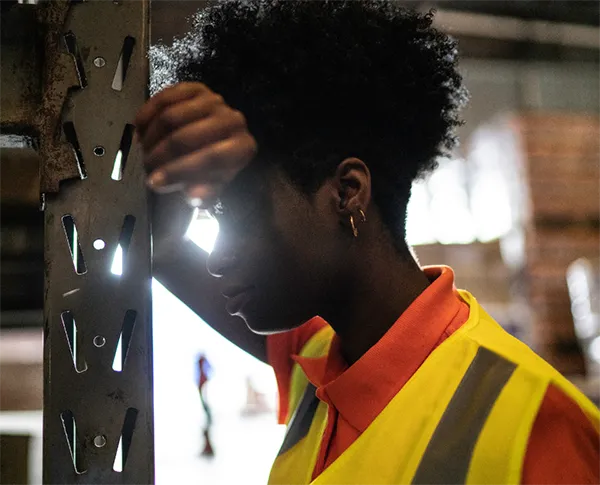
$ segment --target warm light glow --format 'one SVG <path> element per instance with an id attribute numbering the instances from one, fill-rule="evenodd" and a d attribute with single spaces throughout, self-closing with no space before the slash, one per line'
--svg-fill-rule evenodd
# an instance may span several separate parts
<path id="1" fill-rule="evenodd" d="M 406 234 L 408 245 L 418 245 L 431 244 L 436 242 L 432 232 L 429 202 L 429 196 L 426 184 L 421 182 L 413 185 L 407 211 L 407 219 Z"/>
<path id="2" fill-rule="evenodd" d="M 474 172 L 471 166 L 461 159 L 441 159 L 439 167 L 427 180 L 413 184 L 411 198 L 408 206 L 407 221 L 407 242 L 412 245 L 439 243 L 444 244 L 468 244 L 476 241 L 487 242 L 498 239 L 508 234 L 512 227 L 513 220 L 507 184 L 500 171 L 491 166 Z"/>
<path id="3" fill-rule="evenodd" d="M 495 170 L 491 170 L 476 177 L 472 187 L 470 205 L 471 211 L 473 215 L 478 239 L 484 242 L 497 239 L 507 234 L 511 228 L 513 218 L 509 199 L 507 186 L 500 172 Z"/>

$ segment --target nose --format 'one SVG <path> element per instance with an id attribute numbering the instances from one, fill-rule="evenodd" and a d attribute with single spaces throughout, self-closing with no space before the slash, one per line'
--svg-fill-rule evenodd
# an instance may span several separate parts
<path id="1" fill-rule="evenodd" d="M 207 269 L 210 274 L 215 277 L 219 278 L 223 276 L 232 267 L 236 264 L 237 258 L 230 252 L 226 253 L 215 248 L 210 254 L 207 260 Z"/>

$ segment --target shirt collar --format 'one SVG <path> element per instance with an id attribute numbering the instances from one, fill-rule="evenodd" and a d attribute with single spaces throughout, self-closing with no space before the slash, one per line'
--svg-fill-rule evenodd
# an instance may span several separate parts
<path id="1" fill-rule="evenodd" d="M 317 397 L 335 407 L 345 420 L 362 433 L 409 379 L 433 350 L 447 335 L 448 328 L 464 305 L 454 286 L 454 274 L 451 268 L 444 266 L 422 268 L 431 284 L 405 311 L 383 337 L 349 368 L 341 355 L 339 339 L 335 335 L 327 356 L 315 358 L 291 356 L 301 367 L 307 377 L 317 388 Z"/>

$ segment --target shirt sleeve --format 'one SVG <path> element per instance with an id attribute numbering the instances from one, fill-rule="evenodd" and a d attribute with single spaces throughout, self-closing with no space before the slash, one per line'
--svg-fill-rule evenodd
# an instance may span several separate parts
<path id="1" fill-rule="evenodd" d="M 278 422 L 281 424 L 285 424 L 287 416 L 291 374 L 294 363 L 292 356 L 299 354 L 302 349 L 309 339 L 327 324 L 322 318 L 315 317 L 299 327 L 289 331 L 267 336 L 267 358 L 268 362 L 273 368 L 277 382 L 279 399 Z"/>
<path id="2" fill-rule="evenodd" d="M 522 480 L 522 484 L 600 484 L 600 440 L 598 432 L 575 401 L 551 384 L 547 391 L 532 429 L 524 461 Z"/>

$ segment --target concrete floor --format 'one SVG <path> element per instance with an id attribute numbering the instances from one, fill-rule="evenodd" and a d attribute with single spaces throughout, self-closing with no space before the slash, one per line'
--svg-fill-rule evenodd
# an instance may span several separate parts
<path id="1" fill-rule="evenodd" d="M 212 435 L 215 456 L 211 458 L 200 456 L 200 451 L 203 446 L 203 439 L 199 439 L 193 455 L 186 453 L 179 457 L 171 455 L 163 458 L 157 454 L 156 473 L 156 485 L 189 484 L 200 485 L 227 484 L 262 485 L 266 484 L 271 466 L 283 439 L 285 427 L 275 424 L 274 415 L 261 415 L 263 416 L 240 417 L 236 419 L 221 419 L 216 415 Z"/>

